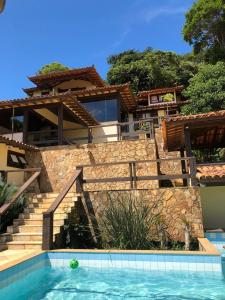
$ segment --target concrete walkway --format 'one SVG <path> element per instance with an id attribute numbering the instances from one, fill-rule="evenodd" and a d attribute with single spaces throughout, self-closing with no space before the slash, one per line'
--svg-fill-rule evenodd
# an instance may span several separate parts
<path id="1" fill-rule="evenodd" d="M 1 271 L 23 261 L 39 254 L 43 252 L 39 250 L 6 250 L 1 252 L 0 253 L 0 271 Z"/>

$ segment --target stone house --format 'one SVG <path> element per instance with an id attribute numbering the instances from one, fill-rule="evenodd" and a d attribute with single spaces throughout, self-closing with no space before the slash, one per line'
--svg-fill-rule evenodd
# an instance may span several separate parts
<path id="1" fill-rule="evenodd" d="M 28 94 L 28 98 L 4 101 L 0 101 L 0 134 L 5 138 L 18 139 L 17 144 L 34 147 L 32 151 L 26 151 L 24 159 L 26 163 L 18 168 L 25 173 L 25 183 L 21 188 L 22 192 L 26 189 L 31 192 L 28 206 L 7 230 L 6 234 L 0 237 L 3 248 L 16 249 L 42 248 L 47 249 L 56 246 L 62 226 L 78 202 L 82 202 L 87 214 L 92 211 L 98 221 L 107 204 L 107 192 L 125 193 L 134 193 L 140 200 L 150 205 L 155 204 L 165 220 L 171 239 L 184 240 L 183 217 L 190 223 L 192 237 L 203 237 L 202 209 L 196 163 L 191 151 L 191 147 L 193 132 L 198 132 L 193 122 L 191 134 L 189 120 L 175 119 L 171 116 L 162 119 L 160 104 L 157 116 L 151 115 L 152 107 L 148 107 L 149 115 L 137 117 L 144 92 L 137 97 L 133 95 L 129 84 L 109 86 L 105 84 L 94 67 L 88 67 L 28 77 L 36 86 L 23 90 Z M 180 96 L 181 86 L 166 90 L 161 90 L 159 95 L 174 91 L 174 102 L 169 104 L 171 108 L 175 106 L 178 112 L 184 101 Z M 5 208 L 0 208 L 0 216 L 6 212 Z M 31 172 L 35 173 L 30 177 L 26 175 Z M 8 171 L 5 166 L 2 171 Z"/>

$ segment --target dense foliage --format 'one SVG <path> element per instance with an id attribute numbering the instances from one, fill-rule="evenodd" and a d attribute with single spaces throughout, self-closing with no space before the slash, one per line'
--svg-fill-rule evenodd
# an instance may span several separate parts
<path id="1" fill-rule="evenodd" d="M 211 62 L 215 62 L 219 60 L 225 60 L 225 0 L 197 0 L 193 5 L 186 15 L 186 21 L 183 30 L 184 39 L 192 45 L 196 54 L 200 54 L 206 61 Z"/>
<path id="2" fill-rule="evenodd" d="M 190 80 L 189 85 L 183 93 L 186 98 L 189 99 L 189 103 L 182 108 L 182 112 L 185 114 L 190 114 L 201 113 L 220 110 L 225 108 L 225 63 L 219 61 L 216 65 L 207 64 L 203 64 L 199 66 L 198 73 Z"/>
<path id="3" fill-rule="evenodd" d="M 60 71 L 64 71 L 69 69 L 69 68 L 62 64 L 57 62 L 52 62 L 54 63 L 47 64 L 42 67 L 37 73 L 38 75 L 42 75 L 47 74 L 53 72 Z"/>
<path id="4" fill-rule="evenodd" d="M 111 66 L 106 78 L 110 84 L 121 84 L 130 82 L 134 91 L 137 92 L 143 90 L 148 90 L 153 88 L 173 86 L 182 84 L 187 85 L 188 81 L 197 71 L 197 65 L 192 56 L 193 55 L 179 55 L 172 52 L 166 52 L 155 50 L 149 48 L 142 52 L 134 50 L 125 51 L 117 55 L 113 55 L 108 58 L 108 62 Z"/>
<path id="5" fill-rule="evenodd" d="M 19 214 L 23 211 L 24 207 L 25 207 L 26 201 L 24 196 L 21 196 L 11 208 L 2 216 L 0 224 L 0 232 L 4 232 L 7 226 L 11 225 L 14 218 L 17 218 Z M 4 182 L 0 175 L 0 207 L 5 203 L 7 203 L 17 191 L 17 187 L 11 184 L 8 184 Z"/>

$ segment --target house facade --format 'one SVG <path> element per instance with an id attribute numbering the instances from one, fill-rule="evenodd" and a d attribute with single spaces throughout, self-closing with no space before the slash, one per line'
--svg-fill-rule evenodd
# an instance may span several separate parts
<path id="1" fill-rule="evenodd" d="M 103 142 L 137 138 L 143 129 L 149 138 L 152 134 L 155 126 L 160 125 L 161 118 L 169 114 L 175 114 L 179 113 L 179 107 L 186 102 L 181 95 L 182 87 L 167 88 L 141 92 L 136 98 L 132 92 L 129 84 L 117 85 L 107 85 L 101 78 L 94 67 L 88 67 L 86 68 L 74 69 L 29 77 L 29 79 L 35 86 L 31 88 L 25 88 L 24 91 L 27 94 L 27 98 L 4 101 L 0 101 L 0 135 L 40 147 L 53 145 L 74 144 L 84 144 L 90 142 Z M 172 97 L 170 102 L 162 100 L 165 95 Z"/>

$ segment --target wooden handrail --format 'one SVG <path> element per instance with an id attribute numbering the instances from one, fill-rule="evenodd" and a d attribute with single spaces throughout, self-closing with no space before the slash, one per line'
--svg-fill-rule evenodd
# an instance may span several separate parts
<path id="1" fill-rule="evenodd" d="M 54 217 L 54 213 L 65 197 L 75 182 L 76 182 L 77 192 L 82 192 L 82 178 L 83 172 L 81 168 L 77 168 L 77 169 L 66 185 L 56 198 L 52 205 L 50 207 L 47 211 L 43 213 L 43 236 L 42 249 L 45 250 L 49 250 L 53 248 L 53 230 L 54 224 L 53 226 Z"/>
<path id="2" fill-rule="evenodd" d="M 193 157 L 180 157 L 170 158 L 166 158 L 151 160 L 147 160 L 129 161 L 122 161 L 118 162 L 102 163 L 90 164 L 82 165 L 78 165 L 78 167 L 94 167 L 105 166 L 116 165 L 132 163 L 155 163 L 175 161 L 190 161 L 191 159 L 195 159 L 195 157 L 191 156 Z"/>
<path id="3" fill-rule="evenodd" d="M 127 161 L 111 163 L 104 163 L 89 165 L 83 165 L 82 168 L 88 167 L 111 166 L 123 164 L 128 164 L 129 168 L 129 175 L 126 177 L 117 177 L 97 178 L 91 179 L 83 178 L 83 184 L 98 183 L 121 182 L 130 181 L 130 189 L 137 189 L 137 181 L 154 181 L 159 180 L 157 181 L 170 180 L 181 179 L 185 180 L 190 179 L 189 185 L 193 186 L 197 186 L 198 182 L 196 176 L 197 171 L 196 164 L 196 157 L 181 157 L 179 158 L 175 158 L 151 160 L 131 161 Z M 184 173 L 182 169 L 182 174 L 174 174 L 168 175 L 163 174 L 142 176 L 137 176 L 136 171 L 136 167 L 138 163 L 153 163 L 162 162 L 165 161 L 185 161 L 189 162 L 189 173 Z"/>
<path id="4" fill-rule="evenodd" d="M 32 169 L 36 171 L 35 172 L 19 189 L 15 194 L 10 201 L 4 204 L 0 207 L 0 217 L 8 211 L 8 210 L 17 200 L 25 191 L 33 182 L 37 179 L 41 172 L 41 169 L 37 168 L 39 169 Z M 11 172 L 14 170 L 10 170 Z M 26 169 L 22 170 L 25 171 Z M 6 172 L 8 172 L 7 170 Z M 29 170 L 30 172 L 30 169 Z"/>

